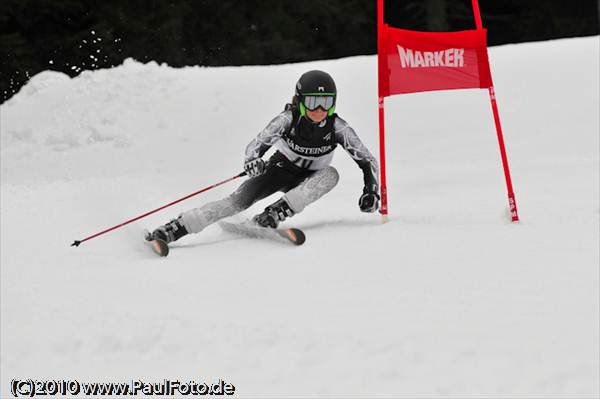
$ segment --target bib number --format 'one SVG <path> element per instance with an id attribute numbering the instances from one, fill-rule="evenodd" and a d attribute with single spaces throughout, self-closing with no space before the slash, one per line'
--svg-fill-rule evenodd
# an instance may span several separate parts
<path id="1" fill-rule="evenodd" d="M 293 163 L 297 166 L 301 168 L 307 169 L 312 165 L 313 161 L 311 160 L 305 159 L 301 157 L 299 157 L 295 159 Z"/>

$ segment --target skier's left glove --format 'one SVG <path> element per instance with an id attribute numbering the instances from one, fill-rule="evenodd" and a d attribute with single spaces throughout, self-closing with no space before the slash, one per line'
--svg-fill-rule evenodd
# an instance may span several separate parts
<path id="1" fill-rule="evenodd" d="M 363 194 L 361 196 L 359 200 L 359 206 L 362 212 L 372 213 L 379 209 L 379 200 L 380 198 L 376 190 L 376 187 L 370 188 L 365 186 L 363 190 Z"/>
<path id="2" fill-rule="evenodd" d="M 244 165 L 244 169 L 248 177 L 256 177 L 262 175 L 266 169 L 264 160 L 260 158 L 256 158 L 245 163 Z"/>

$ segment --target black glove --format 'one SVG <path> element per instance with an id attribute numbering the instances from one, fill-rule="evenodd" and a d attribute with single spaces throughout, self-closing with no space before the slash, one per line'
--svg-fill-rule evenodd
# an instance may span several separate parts
<path id="1" fill-rule="evenodd" d="M 359 200 L 359 206 L 362 212 L 372 213 L 379 209 L 379 201 L 380 197 L 376 191 L 376 188 L 370 189 L 365 187 L 361 196 Z"/>
<path id="2" fill-rule="evenodd" d="M 262 175 L 265 171 L 265 162 L 260 158 L 256 158 L 245 163 L 244 165 L 244 169 L 246 172 L 247 176 L 252 177 L 254 177 Z"/>

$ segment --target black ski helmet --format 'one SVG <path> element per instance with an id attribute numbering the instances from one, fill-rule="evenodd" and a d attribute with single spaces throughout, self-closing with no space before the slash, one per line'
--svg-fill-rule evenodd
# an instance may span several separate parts
<path id="1" fill-rule="evenodd" d="M 333 106 L 328 109 L 328 115 L 331 116 L 335 111 L 335 104 L 337 95 L 337 91 L 335 83 L 332 77 L 326 72 L 318 70 L 312 70 L 307 72 L 306 72 L 301 76 L 296 84 L 295 91 L 295 95 L 299 105 L 300 112 L 302 116 L 306 115 L 305 97 L 308 95 L 315 96 L 329 96 L 333 97 Z"/>

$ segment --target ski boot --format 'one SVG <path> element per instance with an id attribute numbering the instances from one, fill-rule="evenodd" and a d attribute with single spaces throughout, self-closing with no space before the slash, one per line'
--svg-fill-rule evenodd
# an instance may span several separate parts
<path id="1" fill-rule="evenodd" d="M 172 220 L 166 224 L 157 228 L 150 234 L 148 240 L 161 240 L 168 244 L 169 243 L 175 241 L 189 233 L 183 224 L 181 218 L 177 218 Z"/>
<path id="2" fill-rule="evenodd" d="M 265 209 L 261 214 L 254 216 L 253 221 L 257 224 L 263 227 L 277 228 L 279 223 L 283 221 L 288 217 L 294 216 L 294 212 L 284 198 L 281 199 L 272 204 L 265 208 Z"/>

